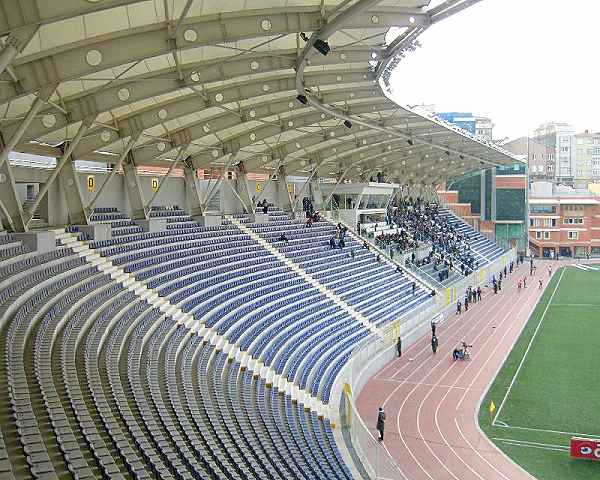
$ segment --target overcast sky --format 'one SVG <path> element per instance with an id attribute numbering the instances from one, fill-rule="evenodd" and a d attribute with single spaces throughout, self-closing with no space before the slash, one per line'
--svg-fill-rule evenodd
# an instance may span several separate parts
<path id="1" fill-rule="evenodd" d="M 573 124 L 577 130 L 600 130 L 600 0 L 484 0 L 462 12 L 431 27 L 419 39 L 423 47 L 410 53 L 397 68 L 393 81 L 395 96 L 402 104 L 435 104 L 437 111 L 463 111 L 491 117 L 495 125 L 494 138 L 529 136 L 539 124 L 550 121 L 565 121 Z"/>

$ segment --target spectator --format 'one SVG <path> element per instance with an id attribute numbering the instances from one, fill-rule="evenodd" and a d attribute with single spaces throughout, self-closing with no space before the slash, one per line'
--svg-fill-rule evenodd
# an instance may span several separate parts
<path id="1" fill-rule="evenodd" d="M 279 241 L 289 242 L 289 241 L 287 237 L 284 232 L 282 232 L 279 237 Z"/>

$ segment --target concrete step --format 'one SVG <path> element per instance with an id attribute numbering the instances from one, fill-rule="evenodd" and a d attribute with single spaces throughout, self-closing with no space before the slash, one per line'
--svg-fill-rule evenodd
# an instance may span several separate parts
<path id="1" fill-rule="evenodd" d="M 203 336 L 219 349 L 225 352 L 235 352 L 235 358 L 242 364 L 266 380 L 274 378 L 275 371 L 254 360 L 248 352 L 240 350 L 239 345 L 230 343 L 225 337 L 218 334 L 216 330 L 199 324 L 189 313 L 183 311 L 179 306 L 171 304 L 168 300 L 158 295 L 157 291 L 148 287 L 133 276 L 125 272 L 121 267 L 113 265 L 111 262 L 95 253 L 86 242 L 77 240 L 75 234 L 66 234 L 73 235 L 70 243 L 80 256 L 85 257 L 90 263 L 94 262 L 102 272 L 107 274 L 121 283 L 123 287 L 134 293 L 141 299 L 160 309 L 163 313 L 184 325 L 193 332 L 201 331 Z M 337 418 L 336 412 L 330 411 L 330 407 L 312 396 L 307 392 L 298 388 L 295 384 L 280 377 L 278 387 L 283 391 L 289 391 L 293 399 L 309 407 L 319 415 L 330 419 Z"/>

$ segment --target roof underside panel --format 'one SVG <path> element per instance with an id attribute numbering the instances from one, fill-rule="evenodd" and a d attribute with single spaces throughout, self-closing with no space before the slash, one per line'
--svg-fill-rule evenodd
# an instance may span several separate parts
<path id="1" fill-rule="evenodd" d="M 399 177 L 439 179 L 478 167 L 512 163 L 515 158 L 443 123 L 400 106 L 387 98 L 371 67 L 385 51 L 385 34 L 392 26 L 407 30 L 412 24 L 429 26 L 428 0 L 387 0 L 373 3 L 366 11 L 358 11 L 339 29 L 328 36 L 329 55 L 314 55 L 304 72 L 304 84 L 327 105 L 332 105 L 354 118 L 375 123 L 382 128 L 345 127 L 343 121 L 297 101 L 296 62 L 305 45 L 301 32 L 310 35 L 344 10 L 355 8 L 356 1 L 324 0 L 194 0 L 184 16 L 187 0 L 107 0 L 100 2 L 82 1 L 6 0 L 0 8 L 0 33 L 25 39 L 22 50 L 0 76 L 0 131 L 5 139 L 12 137 L 39 94 L 51 93 L 17 145 L 17 151 L 39 151 L 46 144 L 49 152 L 73 138 L 84 120 L 93 122 L 74 151 L 74 158 L 112 161 L 131 137 L 138 138 L 132 156 L 139 165 L 169 165 L 183 146 L 195 167 L 209 168 L 243 160 L 248 171 L 265 172 L 282 163 L 289 173 L 303 174 L 317 167 L 324 174 L 352 169 L 350 177 L 381 168 Z"/>

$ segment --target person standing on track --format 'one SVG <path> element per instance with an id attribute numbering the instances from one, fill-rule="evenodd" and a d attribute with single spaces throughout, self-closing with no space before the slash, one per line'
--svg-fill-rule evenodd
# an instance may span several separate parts
<path id="1" fill-rule="evenodd" d="M 431 341 L 431 345 L 433 354 L 435 354 L 437 350 L 438 344 L 439 343 L 438 340 L 437 336 L 434 334 L 432 337 Z"/>
<path id="2" fill-rule="evenodd" d="M 397 351 L 397 355 L 400 359 L 402 352 L 402 345 L 401 338 L 400 335 L 397 339 L 396 349 Z"/>
<path id="3" fill-rule="evenodd" d="M 552 274 L 552 268 L 550 265 L 548 268 L 548 277 L 550 278 Z"/>
<path id="4" fill-rule="evenodd" d="M 481 301 L 482 291 L 481 292 L 481 288 L 482 287 L 478 286 L 477 291 L 477 300 L 480 301 Z"/>
<path id="5" fill-rule="evenodd" d="M 383 442 L 384 436 L 385 421 L 386 417 L 385 412 L 384 413 L 383 407 L 380 407 L 378 413 L 377 423 L 376 428 L 380 435 L 379 440 Z"/>
<path id="6" fill-rule="evenodd" d="M 458 300 L 457 303 L 457 309 L 456 314 L 459 315 L 461 314 L 462 310 L 462 306 L 460 300 Z"/>
<path id="7" fill-rule="evenodd" d="M 543 284 L 542 279 L 539 279 L 539 290 L 542 290 L 543 286 Z"/>
<path id="8" fill-rule="evenodd" d="M 432 336 L 435 336 L 436 334 L 436 323 L 433 319 L 431 322 L 431 328 Z"/>

